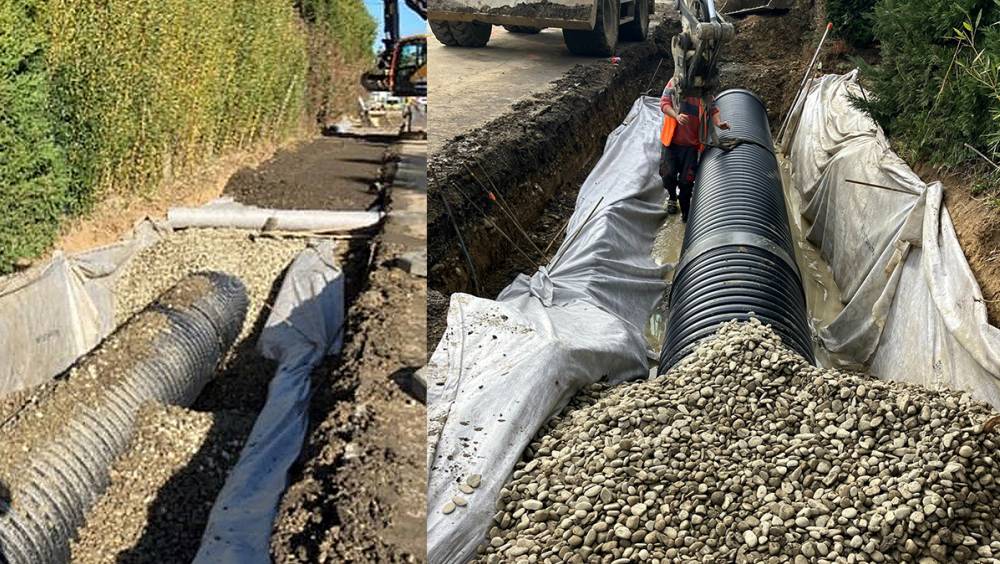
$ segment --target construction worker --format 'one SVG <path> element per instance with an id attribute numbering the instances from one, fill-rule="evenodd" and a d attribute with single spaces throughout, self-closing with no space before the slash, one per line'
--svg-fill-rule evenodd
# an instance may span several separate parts
<path id="1" fill-rule="evenodd" d="M 660 171 L 664 188 L 668 195 L 667 212 L 675 215 L 678 211 L 678 203 L 682 218 L 686 223 L 700 155 L 704 147 L 701 142 L 702 137 L 699 133 L 705 111 L 701 98 L 689 97 L 678 101 L 672 78 L 666 85 L 660 98 L 660 108 L 664 115 L 664 119 L 660 137 L 661 149 Z M 729 129 L 729 123 L 720 120 L 718 109 L 711 105 L 711 122 L 717 127 L 724 130 Z"/>

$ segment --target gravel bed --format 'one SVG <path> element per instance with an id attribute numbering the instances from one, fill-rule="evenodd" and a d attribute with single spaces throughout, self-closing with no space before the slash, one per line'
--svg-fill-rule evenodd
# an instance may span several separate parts
<path id="1" fill-rule="evenodd" d="M 730 323 L 665 376 L 610 388 L 596 385 L 580 393 L 565 411 L 544 425 L 497 501 L 498 512 L 481 552 L 480 561 L 577 562 L 695 561 L 706 562 L 957 562 L 1000 558 L 1000 493 L 994 411 L 958 392 L 938 391 L 812 367 L 782 346 L 770 329 L 754 321 L 744 324 Z"/>
<path id="2" fill-rule="evenodd" d="M 79 537 L 72 545 L 72 561 L 79 563 L 135 562 L 190 562 L 197 547 L 216 493 L 221 487 L 230 468 L 236 462 L 245 436 L 253 422 L 252 417 L 231 412 L 204 413 L 177 407 L 148 403 L 140 411 L 135 435 L 127 451 L 112 466 L 110 486 L 88 514 L 86 523 L 79 531 Z"/>
<path id="3" fill-rule="evenodd" d="M 135 256 L 124 269 L 115 289 L 116 322 L 120 324 L 147 305 L 161 293 L 189 273 L 206 270 L 222 271 L 239 277 L 247 287 L 250 304 L 243 332 L 238 340 L 247 336 L 253 329 L 273 286 L 280 282 L 280 274 L 307 244 L 306 239 L 261 237 L 250 231 L 218 229 L 189 229 L 178 231 Z"/>

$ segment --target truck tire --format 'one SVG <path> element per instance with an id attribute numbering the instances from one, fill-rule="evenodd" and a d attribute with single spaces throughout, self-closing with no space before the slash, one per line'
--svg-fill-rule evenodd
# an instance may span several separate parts
<path id="1" fill-rule="evenodd" d="M 596 17 L 595 28 L 591 30 L 575 30 L 563 29 L 564 41 L 569 51 L 575 55 L 592 56 L 609 56 L 613 54 L 618 40 L 619 30 L 619 5 L 618 0 L 599 0 Z"/>
<path id="2" fill-rule="evenodd" d="M 484 47 L 489 41 L 493 25 L 486 23 L 476 22 L 438 21 L 430 20 L 430 26 L 433 34 L 443 45 L 457 47 Z"/>
<path id="3" fill-rule="evenodd" d="M 508 25 L 501 26 L 506 30 L 511 33 L 524 34 L 537 34 L 541 32 L 543 28 L 532 27 L 528 26 Z"/>
<path id="4" fill-rule="evenodd" d="M 620 32 L 620 38 L 625 41 L 643 41 L 647 38 L 649 25 L 649 9 L 648 5 L 650 0 L 632 0 L 635 2 L 634 11 L 634 19 L 621 27 Z"/>

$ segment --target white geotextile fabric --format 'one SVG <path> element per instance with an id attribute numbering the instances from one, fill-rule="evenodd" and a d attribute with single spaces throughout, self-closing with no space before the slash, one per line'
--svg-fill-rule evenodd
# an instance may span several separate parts
<path id="1" fill-rule="evenodd" d="M 57 251 L 48 262 L 23 272 L 0 278 L 0 360 L 0 396 L 41 384 L 70 367 L 78 358 L 92 349 L 115 328 L 113 288 L 122 266 L 139 251 L 153 244 L 169 233 L 171 227 L 145 220 L 137 225 L 129 237 L 113 244 L 70 256 Z"/>
<path id="2" fill-rule="evenodd" d="M 647 347 L 642 331 L 654 303 L 664 290 L 664 268 L 654 265 L 650 254 L 656 232 L 664 217 L 662 184 L 658 171 L 660 145 L 657 134 L 662 118 L 655 97 L 637 99 L 623 124 L 609 135 L 603 155 L 581 188 L 564 240 L 553 261 L 530 277 L 521 275 L 493 301 L 464 294 L 453 294 L 448 314 L 448 326 L 427 367 L 429 485 L 427 515 L 429 561 L 435 564 L 468 561 L 484 538 L 494 512 L 494 502 L 531 438 L 548 418 L 563 408 L 580 388 L 604 379 L 614 382 L 648 376 Z M 482 475 L 482 485 L 466 498 L 469 504 L 445 516 L 441 509 L 454 495 L 461 495 L 457 485 L 472 473 Z"/>
<path id="3" fill-rule="evenodd" d="M 866 367 L 876 377 L 913 382 L 932 387 L 964 390 L 1000 409 L 1000 330 L 988 324 L 983 298 L 962 251 L 942 197 L 941 183 L 926 184 L 892 151 L 881 129 L 861 111 L 851 106 L 848 95 L 862 96 L 855 71 L 844 75 L 826 75 L 810 83 L 808 94 L 793 110 L 792 124 L 782 144 L 792 163 L 794 184 L 803 200 L 802 214 L 812 223 L 806 237 L 821 249 L 842 292 L 845 308 L 835 320 L 818 332 L 823 345 L 844 366 Z M 899 191 L 854 184 L 846 180 L 859 180 Z"/>
<path id="4" fill-rule="evenodd" d="M 325 240 L 302 251 L 290 265 L 257 343 L 257 348 L 263 357 L 279 362 L 277 369 L 269 384 L 267 400 L 257 418 L 237 463 L 230 472 L 223 488 L 215 500 L 194 563 L 217 564 L 269 564 L 271 531 L 280 499 L 287 486 L 289 470 L 298 457 L 307 430 L 312 371 L 326 356 L 339 353 L 343 341 L 345 280 L 342 270 L 335 260 L 333 241 Z"/>

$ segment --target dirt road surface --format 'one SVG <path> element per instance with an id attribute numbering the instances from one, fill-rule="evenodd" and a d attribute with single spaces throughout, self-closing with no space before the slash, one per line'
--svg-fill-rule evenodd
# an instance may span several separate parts
<path id="1" fill-rule="evenodd" d="M 380 170 L 387 162 L 386 155 L 393 137 L 383 135 L 318 137 L 301 143 L 294 148 L 283 150 L 257 168 L 242 168 L 230 178 L 223 193 L 242 203 L 265 207 L 285 209 L 364 210 L 378 204 L 379 189 L 373 184 L 379 180 Z"/>
<path id="2" fill-rule="evenodd" d="M 605 60 L 571 55 L 565 47 L 561 30 L 553 28 L 547 29 L 536 35 L 510 33 L 500 26 L 494 26 L 488 46 L 480 49 L 446 47 L 431 35 L 428 39 L 428 55 L 434 63 L 430 66 L 429 89 L 437 100 L 448 100 L 447 104 L 436 105 L 430 118 L 431 125 L 428 135 L 432 154 L 441 148 L 445 142 L 467 131 L 478 128 L 491 120 L 507 113 L 512 105 L 533 95 L 544 91 L 574 65 Z"/>

